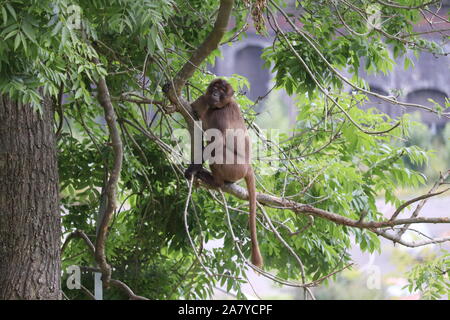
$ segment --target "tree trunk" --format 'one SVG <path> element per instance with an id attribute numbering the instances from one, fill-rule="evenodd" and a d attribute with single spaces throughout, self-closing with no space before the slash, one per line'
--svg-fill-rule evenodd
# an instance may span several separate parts
<path id="1" fill-rule="evenodd" d="M 60 250 L 61 232 L 59 208 L 57 161 L 56 155 L 55 136 L 53 129 L 53 115 L 50 101 L 44 100 L 41 114 L 28 105 L 14 102 L 5 96 L 0 96 L 0 299 L 61 299 L 60 280 Z"/>

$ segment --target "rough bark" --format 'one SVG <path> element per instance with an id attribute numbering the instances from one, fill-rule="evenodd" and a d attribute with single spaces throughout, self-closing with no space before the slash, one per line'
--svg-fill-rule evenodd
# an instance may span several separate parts
<path id="1" fill-rule="evenodd" d="M 57 161 L 52 111 L 50 101 L 43 102 L 41 115 L 31 107 L 15 102 L 4 96 L 0 96 L 0 299 L 60 299 L 60 250 L 61 230 L 59 210 Z"/>

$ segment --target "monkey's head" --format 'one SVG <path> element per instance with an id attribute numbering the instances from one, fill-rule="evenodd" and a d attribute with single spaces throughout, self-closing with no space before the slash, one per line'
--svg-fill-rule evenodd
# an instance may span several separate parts
<path id="1" fill-rule="evenodd" d="M 207 101 L 209 106 L 213 108 L 222 108 L 229 104 L 232 100 L 234 93 L 232 86 L 226 81 L 222 79 L 214 79 L 209 85 L 206 92 Z"/>

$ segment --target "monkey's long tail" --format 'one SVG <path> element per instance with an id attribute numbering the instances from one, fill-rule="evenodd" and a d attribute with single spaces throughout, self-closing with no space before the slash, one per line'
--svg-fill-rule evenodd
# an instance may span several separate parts
<path id="1" fill-rule="evenodd" d="M 262 269 L 263 263 L 263 259 L 259 247 L 257 238 L 256 225 L 256 193 L 255 178 L 253 169 L 250 165 L 250 170 L 245 178 L 249 195 L 249 205 L 250 209 L 249 222 L 249 226 L 252 245 L 251 252 L 251 260 L 254 265 Z"/>

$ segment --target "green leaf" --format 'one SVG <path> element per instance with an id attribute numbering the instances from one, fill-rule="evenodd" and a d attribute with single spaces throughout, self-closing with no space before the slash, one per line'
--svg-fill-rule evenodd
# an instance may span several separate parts
<path id="1" fill-rule="evenodd" d="M 4 40 L 6 40 L 15 35 L 20 31 L 17 29 L 12 31 L 10 33 L 4 37 Z"/>
<path id="2" fill-rule="evenodd" d="M 156 38 L 156 43 L 159 50 L 159 51 L 163 52 L 164 51 L 164 47 L 158 35 Z"/>
<path id="3" fill-rule="evenodd" d="M 60 46 L 62 47 L 63 46 L 67 43 L 69 35 L 69 31 L 68 28 L 63 28 L 62 31 L 61 42 Z"/>
<path id="4" fill-rule="evenodd" d="M 16 35 L 14 43 L 14 51 L 18 48 L 21 42 L 21 34 L 19 31 Z"/>
<path id="5" fill-rule="evenodd" d="M 75 95 L 75 99 L 77 99 L 81 97 L 83 93 L 83 91 L 81 87 L 79 88 L 78 88 Z"/>
<path id="6" fill-rule="evenodd" d="M 20 33 L 20 36 L 22 44 L 24 48 L 25 53 L 27 53 L 28 52 L 28 48 L 26 43 L 25 36 L 23 33 Z"/>
<path id="7" fill-rule="evenodd" d="M 3 23 L 4 27 L 6 24 L 8 19 L 7 18 L 7 13 L 5 7 L 2 7 L 2 11 Z"/>
<path id="8" fill-rule="evenodd" d="M 414 66 L 414 62 L 413 64 L 412 60 L 405 56 L 404 61 L 404 69 L 406 70 L 410 68 L 413 68 Z"/>
<path id="9" fill-rule="evenodd" d="M 59 33 L 63 25 L 61 21 L 58 21 L 58 22 L 53 29 L 51 33 L 52 36 L 54 36 L 58 33 Z"/>
<path id="10" fill-rule="evenodd" d="M 22 30 L 25 34 L 32 42 L 37 43 L 36 40 L 36 35 L 34 30 L 30 24 L 25 20 L 24 20 L 22 24 Z"/>
<path id="11" fill-rule="evenodd" d="M 11 3 L 6 2 L 8 3 L 5 4 L 9 12 L 10 12 L 14 19 L 15 20 L 17 21 L 17 18 L 16 13 L 14 9 L 10 4 Z"/>

